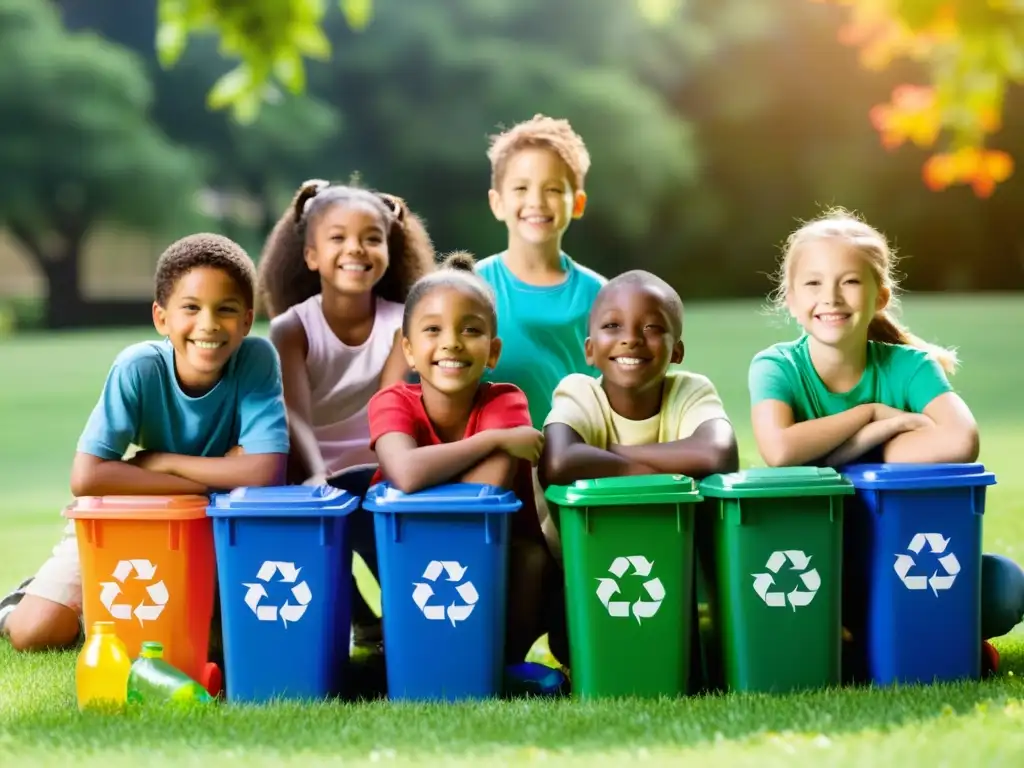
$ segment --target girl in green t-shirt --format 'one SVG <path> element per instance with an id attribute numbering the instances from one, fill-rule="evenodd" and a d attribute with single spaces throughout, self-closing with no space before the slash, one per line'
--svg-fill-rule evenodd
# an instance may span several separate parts
<path id="1" fill-rule="evenodd" d="M 759 451 L 768 466 L 838 466 L 860 460 L 906 463 L 974 462 L 979 454 L 978 428 L 971 412 L 946 379 L 958 362 L 953 351 L 929 345 L 896 322 L 888 311 L 896 288 L 891 251 L 882 233 L 840 208 L 804 225 L 788 238 L 773 299 L 806 331 L 798 340 L 774 345 L 754 356 L 749 372 L 753 430 Z M 993 555 L 983 555 L 982 626 L 984 639 L 1004 635 L 1021 621 L 1024 610 L 1024 574 L 1010 559 Z M 988 642 L 983 645 L 988 669 L 998 667 L 998 654 Z"/>
<path id="2" fill-rule="evenodd" d="M 790 236 L 780 270 L 775 302 L 798 322 L 806 332 L 800 339 L 775 345 L 757 354 L 750 365 L 749 378 L 754 435 L 761 455 L 771 467 L 812 464 L 835 466 L 855 461 L 878 448 L 881 460 L 889 462 L 969 462 L 977 460 L 979 449 L 978 429 L 973 415 L 946 378 L 958 364 L 954 352 L 928 344 L 899 325 L 888 312 L 895 289 L 892 254 L 883 235 L 859 219 L 840 210 L 806 224 Z"/>

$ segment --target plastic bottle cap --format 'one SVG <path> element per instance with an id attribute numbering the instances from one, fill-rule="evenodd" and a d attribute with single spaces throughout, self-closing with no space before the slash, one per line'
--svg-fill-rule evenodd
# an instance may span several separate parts
<path id="1" fill-rule="evenodd" d="M 141 646 L 140 656 L 147 658 L 162 658 L 163 651 L 163 647 L 161 643 L 152 641 L 144 641 Z"/>
<path id="2" fill-rule="evenodd" d="M 114 634 L 114 622 L 108 621 L 94 621 L 91 626 L 91 633 L 96 634 Z"/>

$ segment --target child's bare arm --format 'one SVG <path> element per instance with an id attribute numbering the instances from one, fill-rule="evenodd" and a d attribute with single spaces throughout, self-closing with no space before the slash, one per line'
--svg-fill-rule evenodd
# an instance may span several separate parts
<path id="1" fill-rule="evenodd" d="M 71 492 L 75 497 L 113 495 L 165 495 L 204 494 L 208 491 L 207 486 L 189 479 L 156 471 L 121 460 L 105 460 L 87 453 L 77 452 L 74 458 L 71 475 Z"/>
<path id="2" fill-rule="evenodd" d="M 704 421 L 690 437 L 672 442 L 633 446 L 609 445 L 610 452 L 628 460 L 641 463 L 660 473 L 685 475 L 696 478 L 702 478 L 712 474 L 737 471 L 739 464 L 738 449 L 734 431 L 729 420 L 718 418 Z"/>
<path id="3" fill-rule="evenodd" d="M 513 486 L 518 467 L 518 461 L 505 451 L 498 450 L 488 456 L 462 475 L 459 480 L 466 483 L 479 483 L 509 489 Z"/>
<path id="4" fill-rule="evenodd" d="M 312 423 L 311 392 L 305 359 L 308 349 L 308 342 L 303 327 L 296 316 L 289 314 L 278 318 L 271 324 L 269 336 L 277 351 L 281 362 L 281 377 L 292 449 L 298 456 L 302 464 L 313 478 L 325 478 L 327 470 Z"/>
<path id="5" fill-rule="evenodd" d="M 413 493 L 428 487 L 463 477 L 468 471 L 498 450 L 535 461 L 540 452 L 542 436 L 530 427 L 517 428 L 485 430 L 462 440 L 438 445 L 418 447 L 413 436 L 400 432 L 389 432 L 378 438 L 375 447 L 382 474 L 397 489 L 406 493 Z"/>
<path id="6" fill-rule="evenodd" d="M 247 454 L 243 453 L 221 457 L 199 457 L 176 454 L 143 452 L 130 461 L 144 469 L 190 481 L 209 489 L 231 489 L 243 486 L 269 486 L 284 484 L 288 455 L 277 453 Z"/>
<path id="7" fill-rule="evenodd" d="M 752 407 L 752 424 L 757 446 L 762 457 L 769 466 L 800 466 L 827 456 L 873 421 L 901 413 L 893 409 L 889 409 L 873 404 L 863 404 L 838 414 L 794 424 L 793 412 L 789 405 L 777 400 L 765 400 Z"/>
<path id="8" fill-rule="evenodd" d="M 902 433 L 931 425 L 931 420 L 922 414 L 905 413 L 900 415 L 869 423 L 848 440 L 838 447 L 822 461 L 822 465 L 836 467 L 855 461 L 873 449 L 886 443 Z"/>
<path id="9" fill-rule="evenodd" d="M 931 420 L 932 426 L 926 426 L 899 434 L 886 444 L 884 451 L 884 461 L 896 463 L 975 462 L 980 452 L 980 439 L 976 422 L 970 410 L 961 397 L 952 392 L 946 392 L 933 399 L 924 409 L 924 416 Z"/>
<path id="10" fill-rule="evenodd" d="M 586 444 L 581 436 L 567 424 L 551 423 L 545 427 L 545 447 L 540 466 L 540 481 L 543 486 L 556 485 L 568 485 L 578 480 L 633 475 L 653 474 L 657 471 L 644 463 Z"/>
<path id="11" fill-rule="evenodd" d="M 401 330 L 396 331 L 391 352 L 383 368 L 379 388 L 381 390 L 398 383 L 404 381 L 410 369 L 402 350 L 401 341 Z"/>

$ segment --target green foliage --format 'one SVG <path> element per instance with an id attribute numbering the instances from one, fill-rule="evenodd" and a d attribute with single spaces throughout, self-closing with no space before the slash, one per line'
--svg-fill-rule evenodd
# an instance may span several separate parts
<path id="1" fill-rule="evenodd" d="M 241 60 L 238 65 L 218 79 L 208 95 L 208 105 L 213 109 L 230 108 L 235 118 L 244 125 L 255 120 L 264 101 L 279 94 L 276 84 L 280 84 L 291 94 L 300 94 L 306 89 L 306 70 L 304 59 L 326 60 L 331 56 L 332 47 L 322 28 L 326 5 L 325 0 L 159 0 L 156 45 L 160 62 L 163 67 L 173 66 L 180 58 L 192 33 L 212 33 L 218 36 L 222 56 Z M 364 29 L 372 19 L 373 0 L 340 0 L 340 6 L 353 29 Z"/>
<path id="2" fill-rule="evenodd" d="M 31 0 L 0 0 L 0 207 L 0 222 L 40 240 L 50 232 L 71 232 L 81 237 L 89 226 L 104 218 L 149 228 L 167 222 L 180 202 L 188 202 L 196 175 L 192 154 L 171 144 L 148 118 L 153 92 L 139 57 L 92 34 L 67 34 L 50 4 Z"/>

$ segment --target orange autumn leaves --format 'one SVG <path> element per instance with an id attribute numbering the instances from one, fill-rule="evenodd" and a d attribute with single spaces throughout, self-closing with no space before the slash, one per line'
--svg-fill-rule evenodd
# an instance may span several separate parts
<path id="1" fill-rule="evenodd" d="M 922 148 L 934 147 L 944 132 L 948 137 L 947 148 L 934 154 L 924 163 L 923 178 L 928 188 L 938 191 L 957 185 L 969 185 L 978 197 L 987 197 L 1013 173 L 1013 160 L 1006 152 L 985 147 L 987 137 L 999 130 L 1005 88 L 1010 80 L 1024 76 L 1018 62 L 1024 55 L 1024 43 L 1007 30 L 1024 28 L 1024 8 L 1004 0 L 810 0 L 849 7 L 849 18 L 838 34 L 841 43 L 859 48 L 862 66 L 877 71 L 886 68 L 894 59 L 905 58 L 925 64 L 932 76 L 930 85 L 902 85 L 894 89 L 890 102 L 873 107 L 869 116 L 885 148 L 893 150 L 908 142 Z"/>

